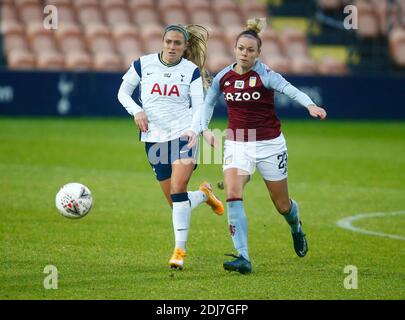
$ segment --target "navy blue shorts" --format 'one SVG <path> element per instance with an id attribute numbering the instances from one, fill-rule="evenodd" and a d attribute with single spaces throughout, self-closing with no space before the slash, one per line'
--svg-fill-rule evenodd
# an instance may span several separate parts
<path id="1" fill-rule="evenodd" d="M 145 142 L 145 150 L 150 164 L 155 174 L 158 181 L 162 181 L 167 179 L 171 177 L 172 169 L 172 163 L 179 159 L 187 159 L 191 158 L 196 159 L 198 147 L 198 142 L 193 148 L 189 149 L 187 146 L 188 141 L 187 137 L 185 138 L 179 138 L 171 141 L 158 143 Z M 197 166 L 196 164 L 194 170 L 195 170 Z"/>

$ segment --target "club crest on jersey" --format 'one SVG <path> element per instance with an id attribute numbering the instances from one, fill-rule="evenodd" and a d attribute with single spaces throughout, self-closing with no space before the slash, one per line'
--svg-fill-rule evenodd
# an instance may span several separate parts
<path id="1" fill-rule="evenodd" d="M 244 81 L 242 80 L 236 80 L 235 83 L 234 88 L 239 89 L 243 89 L 244 87 Z"/>
<path id="2" fill-rule="evenodd" d="M 168 96 L 174 95 L 179 97 L 180 96 L 179 89 L 177 85 L 173 85 L 169 89 L 167 84 L 164 84 L 163 88 L 163 92 L 162 89 L 158 83 L 155 83 L 153 86 L 150 94 L 153 95 L 154 93 L 158 93 L 159 95 Z"/>
<path id="3" fill-rule="evenodd" d="M 256 84 L 256 77 L 250 77 L 249 80 L 249 87 L 254 87 Z"/>
<path id="4" fill-rule="evenodd" d="M 229 86 L 230 84 L 229 80 L 228 82 L 227 80 L 224 85 L 225 86 Z"/>

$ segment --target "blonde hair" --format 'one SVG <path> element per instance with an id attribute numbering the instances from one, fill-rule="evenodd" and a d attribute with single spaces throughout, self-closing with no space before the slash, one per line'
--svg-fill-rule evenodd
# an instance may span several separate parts
<path id="1" fill-rule="evenodd" d="M 257 33 L 258 34 L 267 26 L 267 22 L 266 18 L 253 18 L 246 21 L 245 31 L 247 31 L 251 30 Z"/>
<path id="2" fill-rule="evenodd" d="M 240 37 L 245 36 L 252 37 L 256 39 L 258 44 L 258 49 L 260 50 L 262 43 L 262 41 L 260 37 L 259 38 L 259 33 L 266 27 L 267 23 L 267 22 L 266 18 L 254 18 L 247 20 L 245 28 L 245 30 L 240 33 L 236 39 L 236 43 L 237 43 Z"/>
<path id="3" fill-rule="evenodd" d="M 204 88 L 206 89 L 210 86 L 211 78 L 208 72 L 205 68 L 207 57 L 207 44 L 209 36 L 209 33 L 207 29 L 200 25 L 193 24 L 189 25 L 186 25 L 185 28 L 189 34 L 188 45 L 186 50 L 183 56 L 194 63 L 199 67 L 203 83 Z"/>

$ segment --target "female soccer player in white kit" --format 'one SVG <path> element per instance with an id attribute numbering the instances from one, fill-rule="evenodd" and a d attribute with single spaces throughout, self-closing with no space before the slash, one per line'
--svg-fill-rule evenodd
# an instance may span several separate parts
<path id="1" fill-rule="evenodd" d="M 225 262 L 223 265 L 226 270 L 249 273 L 253 270 L 248 252 L 248 226 L 243 201 L 243 191 L 256 167 L 262 176 L 271 198 L 277 210 L 286 220 L 291 227 L 294 248 L 297 255 L 301 257 L 306 255 L 308 248 L 307 242 L 299 216 L 298 204 L 289 197 L 287 182 L 287 149 L 285 140 L 280 128 L 280 122 L 275 113 L 274 102 L 274 90 L 284 94 L 295 100 L 308 109 L 311 116 L 322 119 L 326 118 L 326 110 L 315 105 L 307 95 L 296 88 L 287 81 L 279 74 L 275 72 L 258 60 L 262 43 L 258 34 L 265 25 L 265 19 L 253 19 L 248 21 L 245 31 L 241 32 L 237 38 L 235 48 L 236 62 L 219 72 L 214 79 L 206 97 L 203 121 L 204 138 L 213 145 L 218 143 L 210 131 L 206 130 L 219 96 L 223 93 L 227 106 L 229 118 L 228 134 L 225 143 L 223 168 L 227 197 L 227 207 L 229 228 L 235 248 L 239 256 L 234 256 L 235 260 Z"/>
<path id="2" fill-rule="evenodd" d="M 203 105 L 203 78 L 206 82 L 204 68 L 208 35 L 205 28 L 195 25 L 186 26 L 178 25 L 170 25 L 164 29 L 163 42 L 163 48 L 161 52 L 143 56 L 134 62 L 124 76 L 118 95 L 119 101 L 133 117 L 141 132 L 141 141 L 145 142 L 145 149 L 151 166 L 172 209 L 173 224 L 175 239 L 175 246 L 173 254 L 169 262 L 170 267 L 179 269 L 183 268 L 190 223 L 190 216 L 191 210 L 203 202 L 207 203 L 217 215 L 224 214 L 224 207 L 220 200 L 213 194 L 211 185 L 206 182 L 202 183 L 198 191 L 187 192 L 187 185 L 196 166 L 196 160 L 198 144 L 198 136 L 201 131 L 201 113 Z M 141 106 L 130 97 L 137 86 L 140 86 Z"/>

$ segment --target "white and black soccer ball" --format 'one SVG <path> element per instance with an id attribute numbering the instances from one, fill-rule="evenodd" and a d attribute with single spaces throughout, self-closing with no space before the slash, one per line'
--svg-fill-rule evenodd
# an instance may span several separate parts
<path id="1" fill-rule="evenodd" d="M 93 198 L 90 190 L 84 185 L 80 183 L 68 183 L 61 188 L 58 192 L 56 196 L 56 206 L 60 214 L 65 217 L 75 219 L 81 218 L 88 214 L 92 206 Z"/>

